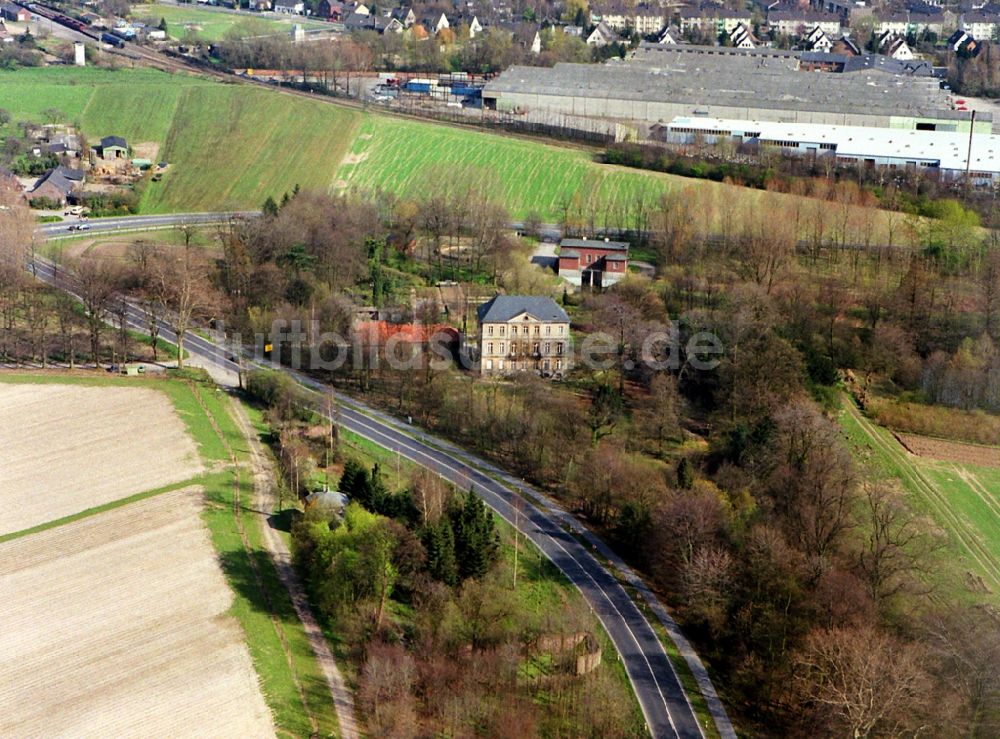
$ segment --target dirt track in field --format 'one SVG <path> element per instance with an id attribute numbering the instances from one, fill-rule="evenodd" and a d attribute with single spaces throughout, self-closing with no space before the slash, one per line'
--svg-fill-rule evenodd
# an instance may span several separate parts
<path id="1" fill-rule="evenodd" d="M 0 544 L 0 675 L 0 737 L 273 737 L 274 729 L 238 624 L 227 614 L 232 598 L 201 518 L 201 493 L 195 488 L 160 495 L 49 530 Z"/>
<path id="2" fill-rule="evenodd" d="M 195 445 L 167 396 L 156 390 L 134 387 L 92 387 L 73 385 L 0 383 L 0 535 L 15 532 L 148 490 L 187 480 L 204 470 Z"/>
<path id="3" fill-rule="evenodd" d="M 311 647 L 324 674 L 335 705 L 342 739 L 355 739 L 361 735 L 356 716 L 353 697 L 345 682 L 320 626 L 313 613 L 306 591 L 299 578 L 293 565 L 291 552 L 283 540 L 270 525 L 268 512 L 278 510 L 275 486 L 277 473 L 254 430 L 239 400 L 232 400 L 233 417 L 245 437 L 249 448 L 254 482 L 254 507 L 259 511 L 262 518 L 260 524 L 263 540 L 274 562 L 278 574 L 287 589 L 297 615 L 302 623 Z"/>
<path id="4" fill-rule="evenodd" d="M 905 433 L 895 433 L 896 437 L 907 450 L 918 456 L 936 460 L 989 467 L 1000 468 L 1000 448 L 946 440 Z"/>

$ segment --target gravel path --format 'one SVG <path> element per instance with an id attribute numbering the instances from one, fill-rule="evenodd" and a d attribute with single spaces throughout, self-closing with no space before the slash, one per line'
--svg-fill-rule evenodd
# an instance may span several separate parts
<path id="1" fill-rule="evenodd" d="M 345 739 L 355 739 L 360 736 L 359 729 L 355 716 L 353 698 L 346 685 L 323 633 L 315 618 L 303 586 L 292 564 L 291 554 L 284 540 L 270 525 L 269 512 L 274 510 L 276 505 L 275 488 L 273 482 L 276 472 L 239 400 L 233 398 L 231 402 L 234 418 L 246 438 L 250 452 L 254 478 L 255 501 L 253 507 L 262 518 L 262 538 L 275 564 L 277 571 L 289 594 L 296 612 L 303 625 L 313 651 L 324 673 L 335 704 L 341 736 Z"/>

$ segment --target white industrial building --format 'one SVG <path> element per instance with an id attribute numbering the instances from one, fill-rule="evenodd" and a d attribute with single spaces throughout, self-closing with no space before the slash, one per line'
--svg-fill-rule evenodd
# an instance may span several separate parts
<path id="1" fill-rule="evenodd" d="M 801 155 L 832 156 L 839 162 L 857 162 L 868 165 L 896 168 L 932 168 L 947 177 L 964 177 L 968 168 L 970 178 L 977 183 L 1000 182 L 1000 135 L 977 133 L 971 134 L 958 132 L 896 129 L 862 126 L 830 125 L 739 120 L 701 117 L 676 117 L 665 127 L 667 141 L 674 144 L 721 143 L 748 144 L 779 149 L 784 153 Z"/>

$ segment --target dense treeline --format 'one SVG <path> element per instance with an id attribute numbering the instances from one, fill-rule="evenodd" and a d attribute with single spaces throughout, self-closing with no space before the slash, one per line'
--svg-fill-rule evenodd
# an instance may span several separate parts
<path id="1" fill-rule="evenodd" d="M 351 84 L 352 75 L 372 70 L 434 72 L 465 72 L 479 74 L 499 73 L 513 64 L 528 63 L 549 66 L 559 62 L 584 62 L 606 58 L 609 50 L 593 50 L 580 38 L 551 29 L 541 29 L 542 51 L 537 56 L 513 37 L 509 28 L 488 28 L 469 39 L 468 28 L 446 29 L 439 34 L 436 43 L 410 35 L 361 31 L 331 43 L 313 44 L 293 44 L 287 36 L 253 33 L 254 26 L 237 25 L 219 42 L 212 47 L 213 54 L 230 68 L 257 68 L 304 71 L 319 80 L 319 88 L 329 92 L 357 95 L 357 88 Z M 624 46 L 616 45 L 615 55 L 624 51 Z"/>
<path id="2" fill-rule="evenodd" d="M 492 514 L 474 493 L 461 494 L 429 474 L 416 474 L 405 489 L 390 491 L 377 465 L 370 470 L 348 456 L 337 488 L 351 499 L 343 512 L 320 507 L 311 509 L 292 527 L 294 557 L 322 614 L 342 637 L 350 655 L 358 664 L 357 697 L 369 731 L 378 736 L 417 736 L 433 731 L 454 735 L 515 736 L 559 734 L 626 737 L 639 730 L 624 685 L 615 683 L 606 668 L 577 676 L 575 657 L 593 641 L 595 622 L 578 602 L 555 601 L 539 609 L 517 588 L 518 560 L 512 565 L 501 557 L 500 539 Z M 278 448 L 280 455 L 294 442 L 286 434 Z M 521 560 L 521 578 L 536 577 Z M 526 559 L 533 569 L 541 563 L 533 556 Z"/>
<path id="3" fill-rule="evenodd" d="M 940 173 L 914 169 L 894 169 L 838 162 L 834 156 L 786 156 L 775 150 L 748 144 L 733 145 L 728 143 L 683 145 L 616 143 L 608 146 L 603 156 L 606 163 L 664 172 L 686 177 L 731 183 L 752 188 L 821 198 L 836 202 L 843 198 L 845 192 L 862 204 L 929 218 L 947 217 L 958 207 L 974 212 L 983 220 L 994 216 L 995 204 L 992 190 L 979 187 L 967 188 L 961 180 L 941 179 Z M 961 196 L 962 206 L 953 200 Z"/>
<path id="4" fill-rule="evenodd" d="M 0 44 L 0 68 L 11 72 L 19 67 L 34 67 L 41 66 L 44 56 L 38 48 L 35 37 L 28 31 L 16 37 L 5 39 L 11 43 Z"/>
<path id="5" fill-rule="evenodd" d="M 433 503 L 443 508 L 436 517 L 424 514 L 415 501 L 412 491 L 391 492 L 387 487 L 377 465 L 369 472 L 356 461 L 350 458 L 345 465 L 337 490 L 369 512 L 401 523 L 419 540 L 423 548 L 424 573 L 435 581 L 454 587 L 470 578 L 482 578 L 496 564 L 500 545 L 494 527 L 493 515 L 476 495 L 470 492 L 463 497 L 451 495 Z M 316 593 L 327 587 L 345 588 L 356 593 L 361 585 L 338 578 L 339 582 L 331 582 L 327 576 L 331 569 L 331 563 L 337 554 L 324 545 L 321 536 L 308 527 L 299 529 L 296 539 L 300 561 L 310 575 Z M 328 610 L 352 606 L 362 596 L 354 595 L 327 599 Z M 397 559 L 394 566 L 401 570 L 412 568 L 412 564 Z M 381 601 L 376 617 L 376 629 L 381 628 L 381 612 L 386 604 Z M 387 592 L 381 594 L 384 600 L 391 592 L 391 586 L 387 586 Z"/>
<path id="6" fill-rule="evenodd" d="M 899 490 L 875 470 L 857 466 L 825 408 L 835 406 L 838 369 L 851 368 L 862 400 L 896 394 L 959 405 L 988 403 L 995 330 L 993 250 L 964 218 L 889 220 L 852 202 L 838 209 L 772 198 L 762 210 L 721 209 L 709 196 L 690 189 L 650 206 L 648 246 L 663 276 L 655 282 L 626 281 L 604 295 L 587 296 L 573 311 L 575 329 L 583 334 L 601 330 L 616 338 L 615 362 L 601 371 L 578 370 L 560 387 L 527 375 L 508 382 L 480 382 L 460 371 L 394 371 L 383 362 L 339 371 L 328 377 L 476 449 L 563 497 L 649 575 L 678 610 L 745 720 L 788 733 L 908 733 L 930 725 L 941 731 L 994 720 L 985 709 L 998 687 L 998 675 L 986 660 L 975 660 L 983 693 L 966 692 L 953 668 L 968 652 L 955 648 L 975 629 L 990 630 L 991 617 L 980 611 L 940 610 L 929 598 L 928 559 L 942 544 L 936 529 L 908 508 Z M 679 318 L 680 343 L 698 330 L 712 330 L 727 348 L 719 369 L 695 372 L 682 351 L 675 372 L 651 372 L 638 359 L 643 335 L 666 326 L 667 317 Z M 892 693 L 873 713 L 843 697 L 844 685 Z M 867 233 L 871 249 L 843 249 L 842 244 Z M 794 234 L 807 236 L 808 249 L 796 253 Z M 697 436 L 709 442 L 705 451 L 689 451 Z M 898 248 L 886 250 L 879 243 L 888 232 Z"/>
<path id="7" fill-rule="evenodd" d="M 5 182 L 0 181 L 0 243 L 4 243 L 0 272 L 0 362 L 57 363 L 70 366 L 110 364 L 117 365 L 134 359 L 155 361 L 179 356 L 179 364 L 183 366 L 185 338 L 195 322 L 210 319 L 222 300 L 215 281 L 206 278 L 210 270 L 204 249 L 194 243 L 195 230 L 181 228 L 182 245 L 175 248 L 140 239 L 135 242 L 122 260 L 63 258 L 61 251 L 52 255 L 56 275 L 71 286 L 77 298 L 34 281 L 27 267 L 34 254 L 34 217 L 22 196 Z M 166 349 L 160 337 L 160 320 L 168 316 L 177 328 L 179 352 Z M 128 321 L 128 300 L 143 313 L 143 325 L 150 339 L 138 335 Z"/>

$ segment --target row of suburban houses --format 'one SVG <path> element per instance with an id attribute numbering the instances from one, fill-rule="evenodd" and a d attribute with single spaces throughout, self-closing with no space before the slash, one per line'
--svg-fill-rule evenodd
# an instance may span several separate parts
<path id="1" fill-rule="evenodd" d="M 706 33 L 716 36 L 732 36 L 741 27 L 752 30 L 762 15 L 760 29 L 769 33 L 800 38 L 818 27 L 831 39 L 839 36 L 864 18 L 870 18 L 873 32 L 877 38 L 889 33 L 903 38 L 928 33 L 942 37 L 960 29 L 979 41 L 996 39 L 1000 30 L 1000 7 L 989 6 L 958 15 L 918 1 L 902 12 L 876 13 L 866 6 L 856 6 L 843 13 L 839 5 L 828 7 L 822 4 L 819 9 L 780 2 L 761 1 L 755 11 L 728 8 L 711 2 L 685 6 L 676 11 L 642 3 L 630 9 L 615 7 L 605 10 L 596 7 L 592 14 L 593 23 L 602 22 L 611 30 L 618 32 L 635 32 L 642 36 L 651 36 L 674 24 L 683 34 Z"/>
<path id="2" fill-rule="evenodd" d="M 909 12 L 884 15 L 870 14 L 874 34 L 881 35 L 888 31 L 901 36 L 916 35 L 927 32 L 939 35 L 963 26 L 973 37 L 988 39 L 993 37 L 1000 14 L 969 13 L 963 18 L 948 16 L 939 11 L 934 13 Z M 841 14 L 817 10 L 783 6 L 776 6 L 766 10 L 762 29 L 781 35 L 799 37 L 818 27 L 830 37 L 839 35 L 851 25 Z M 708 32 L 714 35 L 730 34 L 740 25 L 752 29 L 755 15 L 749 10 L 734 10 L 713 5 L 704 5 L 697 7 L 685 7 L 679 11 L 677 24 L 683 33 Z"/>
<path id="3" fill-rule="evenodd" d="M 809 49 L 823 51 L 865 19 L 877 39 L 906 39 L 928 33 L 943 39 L 958 29 L 977 41 L 995 40 L 1000 29 L 1000 7 L 986 6 L 957 15 L 920 0 L 909 0 L 902 12 L 875 12 L 870 6 L 834 0 L 815 0 L 810 7 L 782 0 L 756 0 L 754 9 L 734 9 L 709 1 L 681 6 L 644 1 L 630 6 L 615 2 L 592 4 L 584 26 L 567 24 L 552 17 L 526 22 L 502 15 L 497 8 L 458 7 L 451 12 L 435 7 L 406 6 L 384 11 L 360 1 L 320 0 L 314 16 L 343 24 L 347 32 L 371 30 L 381 33 L 408 33 L 420 38 L 437 37 L 444 33 L 473 38 L 489 28 L 502 28 L 511 32 L 517 43 L 536 54 L 541 52 L 541 31 L 547 24 L 584 39 L 588 45 L 599 47 L 615 43 L 625 35 L 636 34 L 645 38 L 658 37 L 663 43 L 674 43 L 693 36 L 728 37 L 729 45 L 751 49 L 759 44 L 754 33 L 801 39 L 820 31 L 827 39 L 810 38 Z M 283 14 L 306 14 L 304 0 L 273 0 L 272 10 Z M 0 6 L 0 14 L 19 16 L 24 11 L 16 6 Z M 907 59 L 907 51 L 898 49 L 893 58 Z"/>

